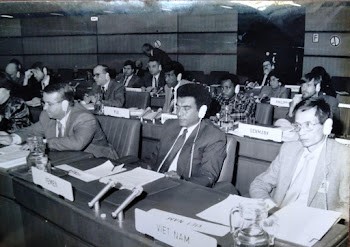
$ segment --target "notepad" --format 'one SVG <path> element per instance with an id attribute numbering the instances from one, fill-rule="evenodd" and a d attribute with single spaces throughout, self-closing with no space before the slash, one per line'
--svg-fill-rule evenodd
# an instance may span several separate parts
<path id="1" fill-rule="evenodd" d="M 6 147 L 0 148 L 0 168 L 7 169 L 13 168 L 21 165 L 26 164 L 26 157 L 27 157 L 29 153 L 30 152 L 26 150 L 22 150 L 20 145 L 11 145 Z"/>

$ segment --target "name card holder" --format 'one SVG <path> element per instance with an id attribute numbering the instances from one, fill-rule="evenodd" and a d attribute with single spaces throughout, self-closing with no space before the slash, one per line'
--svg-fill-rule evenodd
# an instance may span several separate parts
<path id="1" fill-rule="evenodd" d="M 171 119 L 176 119 L 178 118 L 176 114 L 164 113 L 162 113 L 161 116 L 161 123 L 164 124 L 166 120 Z"/>
<path id="2" fill-rule="evenodd" d="M 277 98 L 271 97 L 270 100 L 270 104 L 275 106 L 284 107 L 289 107 L 290 103 L 292 100 L 293 99 L 285 98 Z"/>
<path id="3" fill-rule="evenodd" d="M 136 230 L 144 234 L 154 237 L 154 238 L 171 246 L 184 247 L 195 247 L 200 246 L 213 247 L 217 247 L 217 241 L 215 238 L 196 232 L 192 230 L 188 227 L 181 225 L 174 224 L 168 221 L 160 219 L 152 214 L 139 209 L 135 209 L 135 226 Z"/>
<path id="4" fill-rule="evenodd" d="M 58 177 L 44 171 L 40 170 L 35 167 L 30 168 L 32 169 L 33 182 L 38 185 L 42 186 L 43 188 L 48 190 L 58 195 L 62 196 L 66 199 L 70 201 L 74 201 L 73 192 L 72 186 L 71 183 Z"/>
<path id="5" fill-rule="evenodd" d="M 300 86 L 298 85 L 285 85 L 285 88 L 290 88 L 291 89 L 291 93 L 292 92 L 298 93 L 300 89 Z"/>
<path id="6" fill-rule="evenodd" d="M 345 108 L 350 109 L 350 104 L 340 103 L 338 105 L 339 108 Z"/>
<path id="7" fill-rule="evenodd" d="M 239 123 L 238 128 L 239 132 L 245 136 L 247 136 L 259 139 L 266 140 L 271 140 L 277 142 L 282 142 L 282 130 L 278 128 L 265 127 L 263 126 L 253 125 L 241 123 Z"/>
<path id="8" fill-rule="evenodd" d="M 103 111 L 105 116 L 106 115 L 116 117 L 126 118 L 130 118 L 130 110 L 125 108 L 121 108 L 113 107 L 104 106 Z"/>

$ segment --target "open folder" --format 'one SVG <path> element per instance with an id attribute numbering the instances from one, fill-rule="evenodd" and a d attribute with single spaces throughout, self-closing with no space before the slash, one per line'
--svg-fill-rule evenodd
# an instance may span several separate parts
<path id="1" fill-rule="evenodd" d="M 11 145 L 6 147 L 0 148 L 0 168 L 7 169 L 8 169 L 25 164 L 26 164 L 26 157 L 27 157 L 29 153 L 30 152 L 26 150 L 22 150 L 20 145 Z"/>

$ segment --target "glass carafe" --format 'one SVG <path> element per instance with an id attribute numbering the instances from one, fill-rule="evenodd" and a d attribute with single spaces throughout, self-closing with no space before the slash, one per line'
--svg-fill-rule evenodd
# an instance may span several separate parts
<path id="1" fill-rule="evenodd" d="M 231 210 L 230 217 L 231 232 L 233 239 L 234 247 L 266 247 L 270 246 L 271 241 L 268 233 L 261 228 L 261 222 L 265 220 L 268 216 L 266 204 L 262 201 L 260 202 L 248 202 L 239 204 L 239 206 Z"/>
<path id="2" fill-rule="evenodd" d="M 46 146 L 44 142 L 42 137 L 34 136 L 27 138 L 27 144 L 30 152 L 27 158 L 28 173 L 31 173 L 31 168 L 32 166 L 36 166 L 37 160 L 41 157 L 45 155 L 45 150 Z"/>
<path id="3" fill-rule="evenodd" d="M 94 113 L 100 115 L 104 114 L 103 113 L 103 104 L 102 102 L 103 98 L 102 93 L 96 93 L 95 96 L 94 109 Z"/>

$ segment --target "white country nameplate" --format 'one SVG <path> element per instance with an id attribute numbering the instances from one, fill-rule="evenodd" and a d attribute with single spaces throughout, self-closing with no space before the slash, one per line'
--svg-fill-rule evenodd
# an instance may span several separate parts
<path id="1" fill-rule="evenodd" d="M 162 113 L 161 116 L 161 123 L 164 124 L 166 120 L 171 119 L 176 119 L 178 118 L 177 115 L 168 113 Z"/>
<path id="2" fill-rule="evenodd" d="M 48 173 L 40 170 L 35 167 L 32 167 L 33 182 L 54 193 L 64 197 L 65 198 L 71 201 L 74 201 L 73 192 L 71 183 L 58 177 Z"/>
<path id="3" fill-rule="evenodd" d="M 216 236 L 224 237 L 230 230 L 231 229 L 229 227 L 204 221 L 191 218 L 176 214 L 157 209 L 152 209 L 147 212 L 153 214 L 151 215 L 156 215 L 158 219 L 163 219 L 170 222 L 174 224 L 178 224 L 186 227 L 190 227 L 192 230 Z"/>
<path id="4" fill-rule="evenodd" d="M 292 100 L 293 99 L 283 98 L 277 98 L 271 97 L 270 100 L 270 104 L 275 106 L 284 107 L 289 107 L 290 103 Z"/>
<path id="5" fill-rule="evenodd" d="M 291 92 L 298 93 L 300 89 L 301 86 L 297 85 L 285 85 L 285 88 L 290 88 L 291 90 Z"/>
<path id="6" fill-rule="evenodd" d="M 271 140 L 277 142 L 282 142 L 282 130 L 278 128 L 264 127 L 262 126 L 239 123 L 238 128 L 239 132 L 243 134 L 245 136 L 247 136 L 259 139 L 267 140 Z"/>
<path id="7" fill-rule="evenodd" d="M 340 103 L 338 105 L 339 108 L 346 108 L 350 109 L 350 104 Z"/>
<path id="8" fill-rule="evenodd" d="M 194 231 L 191 228 L 183 226 L 184 225 L 173 224 L 168 221 L 160 219 L 156 217 L 152 214 L 139 209 L 135 209 L 135 226 L 136 230 L 144 234 L 150 235 L 156 239 L 172 246 L 183 247 L 195 247 L 200 246 L 213 247 L 217 247 L 217 241 L 216 239 Z"/>
<path id="9" fill-rule="evenodd" d="M 130 111 L 129 109 L 113 107 L 104 106 L 103 109 L 104 115 L 109 115 L 109 116 L 125 118 L 130 118 Z"/>

